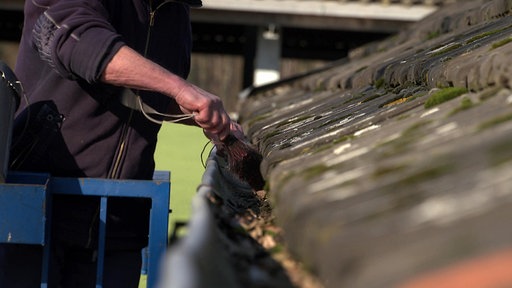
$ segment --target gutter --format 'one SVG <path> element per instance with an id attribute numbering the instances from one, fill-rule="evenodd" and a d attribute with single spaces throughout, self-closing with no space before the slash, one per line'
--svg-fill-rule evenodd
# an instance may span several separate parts
<path id="1" fill-rule="evenodd" d="M 187 234 L 170 246 L 161 268 L 158 288 L 191 288 L 214 287 L 233 288 L 240 287 L 241 276 L 233 257 L 240 257 L 238 249 L 247 249 L 238 247 L 240 243 L 236 243 L 240 238 L 234 239 L 233 235 L 228 235 L 239 228 L 230 217 L 243 210 L 247 209 L 247 201 L 242 198 L 254 194 L 248 185 L 237 180 L 227 171 L 227 163 L 216 154 L 216 149 L 213 149 L 207 161 L 206 169 L 197 192 L 192 201 L 192 215 L 187 226 Z M 245 235 L 242 233 L 234 238 Z"/>

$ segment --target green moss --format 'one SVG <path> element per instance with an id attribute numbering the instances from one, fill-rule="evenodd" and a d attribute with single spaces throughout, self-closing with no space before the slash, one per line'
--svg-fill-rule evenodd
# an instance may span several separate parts
<path id="1" fill-rule="evenodd" d="M 499 33 L 508 29 L 512 27 L 512 25 L 508 25 L 508 26 L 499 29 L 495 29 L 490 31 L 486 31 L 480 34 L 474 36 L 466 41 L 466 44 L 470 44 L 476 41 L 486 37 L 489 36 Z"/>
<path id="2" fill-rule="evenodd" d="M 266 181 L 263 189 L 265 191 L 270 191 L 270 181 Z"/>
<path id="3" fill-rule="evenodd" d="M 426 168 L 411 174 L 396 182 L 385 186 L 380 189 L 380 193 L 387 198 L 387 205 L 383 205 L 379 207 L 380 209 L 373 210 L 362 219 L 364 221 L 374 221 L 380 219 L 385 218 L 416 205 L 424 201 L 425 196 L 418 187 L 418 184 L 440 177 L 452 170 L 452 166 L 448 164 L 438 164 L 435 166 Z"/>
<path id="4" fill-rule="evenodd" d="M 512 37 L 510 37 L 499 41 L 492 44 L 491 50 L 498 48 L 507 44 L 511 42 L 512 42 Z"/>
<path id="5" fill-rule="evenodd" d="M 431 121 L 421 121 L 412 125 L 408 128 L 402 133 L 402 137 L 413 137 L 417 136 L 419 130 L 428 125 Z"/>
<path id="6" fill-rule="evenodd" d="M 280 236 L 279 235 L 279 233 L 273 230 L 265 229 L 264 229 L 263 233 L 264 235 L 268 235 L 274 237 Z"/>
<path id="7" fill-rule="evenodd" d="M 352 139 L 356 137 L 355 136 L 351 134 L 352 135 L 344 135 L 336 139 L 332 142 L 334 145 L 342 143 Z"/>
<path id="8" fill-rule="evenodd" d="M 471 99 L 467 98 L 463 98 L 461 102 L 461 109 L 465 110 L 470 108 L 474 106 L 473 101 L 472 103 Z"/>
<path id="9" fill-rule="evenodd" d="M 432 31 L 427 34 L 427 40 L 429 40 L 439 37 L 441 34 L 442 33 L 438 30 L 434 31 Z"/>
<path id="10" fill-rule="evenodd" d="M 479 97 L 480 101 L 484 101 L 493 97 L 497 95 L 497 93 L 503 88 L 501 87 L 493 87 L 489 89 L 484 90 L 486 91 L 481 92 Z"/>
<path id="11" fill-rule="evenodd" d="M 268 113 L 265 114 L 259 115 L 253 118 L 248 120 L 247 124 L 248 126 L 252 126 L 257 122 L 261 121 L 270 117 L 272 115 Z"/>
<path id="12" fill-rule="evenodd" d="M 284 246 L 282 244 L 278 244 L 276 245 L 269 250 L 268 252 L 273 255 L 276 254 L 280 253 L 284 251 Z"/>
<path id="13" fill-rule="evenodd" d="M 287 142 L 285 143 L 284 143 L 281 145 L 280 146 L 278 149 L 280 150 L 284 150 L 285 149 L 293 146 L 291 143 Z"/>
<path id="14" fill-rule="evenodd" d="M 354 98 L 350 98 L 346 100 L 343 102 L 343 105 L 345 105 L 349 104 L 354 101 Z"/>
<path id="15" fill-rule="evenodd" d="M 362 103 L 366 103 L 378 98 L 382 96 L 382 94 L 380 94 L 376 93 L 372 95 L 367 98 L 364 99 L 360 102 Z"/>
<path id="16" fill-rule="evenodd" d="M 432 53 L 432 56 L 439 56 L 447 53 L 453 51 L 462 47 L 462 44 L 458 43 L 457 44 L 451 45 L 434 53 Z"/>
<path id="17" fill-rule="evenodd" d="M 412 115 L 405 113 L 401 113 L 403 114 L 399 114 L 396 118 L 399 122 L 400 121 L 404 120 L 410 117 Z"/>
<path id="18" fill-rule="evenodd" d="M 389 157 L 400 153 L 409 149 L 412 145 L 414 143 L 420 140 L 422 136 L 421 132 L 423 127 L 427 126 L 431 121 L 420 121 L 410 126 L 410 127 L 403 131 L 401 135 L 397 138 L 390 141 L 385 142 L 379 145 L 378 144 L 378 148 L 384 150 L 380 153 L 382 157 Z"/>
<path id="19" fill-rule="evenodd" d="M 462 99 L 460 106 L 456 108 L 449 113 L 449 116 L 451 116 L 458 113 L 469 109 L 474 107 L 475 105 L 471 100 L 471 99 L 465 97 L 465 98 Z"/>
<path id="20" fill-rule="evenodd" d="M 271 138 L 280 134 L 281 132 L 277 130 L 273 130 L 273 131 L 269 133 L 264 135 L 264 139 L 263 140 L 265 141 Z"/>
<path id="21" fill-rule="evenodd" d="M 329 170 L 329 167 L 327 165 L 323 164 L 317 164 L 319 165 L 314 165 L 316 166 L 309 167 L 301 172 L 301 173 L 305 180 L 309 180 L 313 178 L 322 174 L 328 170 Z"/>
<path id="22" fill-rule="evenodd" d="M 275 189 L 278 191 L 282 190 L 285 185 L 293 179 L 296 175 L 296 173 L 294 172 L 285 172 L 284 175 L 280 175 L 279 179 L 276 182 Z M 268 191 L 270 190 L 265 190 Z"/>
<path id="23" fill-rule="evenodd" d="M 315 154 L 320 152 L 325 151 L 334 147 L 340 143 L 342 143 L 354 138 L 356 136 L 350 135 L 344 135 L 339 138 L 337 138 L 329 142 L 324 143 L 315 145 L 311 147 L 303 149 L 301 154 L 310 153 L 308 152 L 315 153 Z"/>
<path id="24" fill-rule="evenodd" d="M 466 41 L 466 44 L 470 44 L 478 40 L 488 36 L 493 34 L 491 33 L 491 31 L 486 31 L 488 32 L 485 32 L 481 34 L 474 36 Z"/>
<path id="25" fill-rule="evenodd" d="M 478 126 L 478 130 L 483 130 L 494 127 L 501 124 L 512 120 L 512 113 L 510 114 L 499 116 L 490 120 L 486 121 L 482 123 Z"/>
<path id="26" fill-rule="evenodd" d="M 397 165 L 391 165 L 379 167 L 373 172 L 373 177 L 375 178 L 379 178 L 396 172 L 400 172 L 405 170 L 408 166 L 404 164 L 401 164 Z"/>
<path id="27" fill-rule="evenodd" d="M 504 30 L 510 28 L 508 27 L 501 29 L 497 29 L 489 31 L 484 32 L 475 36 L 474 36 L 466 41 L 466 44 L 470 44 L 476 41 L 486 37 L 489 36 L 496 34 Z"/>
<path id="28" fill-rule="evenodd" d="M 322 84 L 317 84 L 312 91 L 313 92 L 317 93 L 321 92 L 326 91 L 326 87 Z"/>
<path id="29" fill-rule="evenodd" d="M 448 87 L 436 92 L 427 99 L 424 105 L 425 108 L 430 108 L 455 98 L 466 93 L 467 93 L 468 89 L 461 87 Z"/>
<path id="30" fill-rule="evenodd" d="M 440 165 L 424 169 L 408 176 L 403 179 L 396 184 L 399 186 L 409 186 L 413 185 L 429 180 L 437 178 L 454 169 L 451 165 L 445 164 L 440 164 Z"/>
<path id="31" fill-rule="evenodd" d="M 512 149 L 509 148 L 512 147 L 512 139 L 507 139 L 506 141 L 493 145 L 489 150 L 490 162 L 492 166 L 498 166 L 508 162 L 512 161 Z"/>
<path id="32" fill-rule="evenodd" d="M 385 83 L 385 82 L 384 78 L 380 78 L 376 80 L 374 84 L 375 88 L 379 89 L 384 87 Z"/>
<path id="33" fill-rule="evenodd" d="M 352 95 L 354 96 L 346 100 L 341 104 L 345 105 L 348 104 L 357 100 L 360 99 L 366 95 L 362 93 L 358 93 L 354 95 Z"/>
<path id="34" fill-rule="evenodd" d="M 419 54 L 424 52 L 426 50 L 423 48 L 419 48 L 421 49 L 417 49 L 415 52 L 415 54 Z"/>
<path id="35" fill-rule="evenodd" d="M 388 185 L 379 191 L 385 196 L 387 200 L 385 204 L 381 205 L 376 209 L 369 211 L 361 220 L 366 222 L 377 221 L 380 219 L 387 218 L 393 215 L 417 205 L 423 201 L 425 197 L 422 192 L 417 189 L 397 189 L 397 187 L 393 185 Z"/>

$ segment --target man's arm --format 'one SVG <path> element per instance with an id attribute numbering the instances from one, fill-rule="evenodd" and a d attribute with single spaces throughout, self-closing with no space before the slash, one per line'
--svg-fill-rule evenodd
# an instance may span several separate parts
<path id="1" fill-rule="evenodd" d="M 227 113 L 224 109 L 221 99 L 217 96 L 210 93 L 190 83 L 155 63 L 143 57 L 139 53 L 124 45 L 114 56 L 103 71 L 101 80 L 109 84 L 142 90 L 150 90 L 166 95 L 175 99 L 184 113 L 195 113 L 194 121 L 210 135 L 215 135 L 223 140 L 230 132 L 231 121 Z"/>

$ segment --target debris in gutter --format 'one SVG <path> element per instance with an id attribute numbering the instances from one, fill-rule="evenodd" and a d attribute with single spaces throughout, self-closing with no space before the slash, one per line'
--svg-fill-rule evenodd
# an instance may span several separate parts
<path id="1" fill-rule="evenodd" d="M 212 156 L 209 161 L 210 169 L 216 171 L 212 173 L 206 172 L 205 174 L 219 173 L 211 178 L 218 182 L 214 186 L 220 186 L 219 189 L 212 189 L 207 195 L 207 199 L 218 228 L 221 245 L 227 251 L 230 264 L 235 269 L 234 273 L 241 287 L 252 288 L 273 288 L 277 287 L 284 288 L 323 288 L 320 284 L 296 261 L 287 253 L 282 234 L 282 229 L 275 224 L 271 206 L 265 190 L 255 190 L 240 182 L 237 177 L 230 172 L 228 160 L 224 157 L 219 156 L 218 152 L 212 152 Z"/>

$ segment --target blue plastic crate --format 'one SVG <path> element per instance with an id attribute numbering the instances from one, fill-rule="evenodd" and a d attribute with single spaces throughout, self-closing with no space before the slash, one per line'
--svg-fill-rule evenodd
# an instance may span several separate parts
<path id="1" fill-rule="evenodd" d="M 8 183 L 0 184 L 0 243 L 32 244 L 45 245 L 45 235 L 48 199 L 47 186 L 49 179 L 48 175 L 40 174 L 9 174 L 7 179 Z"/>
<path id="2" fill-rule="evenodd" d="M 91 196 L 100 198 L 100 219 L 97 277 L 96 287 L 102 287 L 104 249 L 106 230 L 107 199 L 111 197 L 126 197 L 147 198 L 151 200 L 149 231 L 149 243 L 144 252 L 144 266 L 142 272 L 147 273 L 147 288 L 154 288 L 157 283 L 158 269 L 159 263 L 167 247 L 168 235 L 168 221 L 170 201 L 170 171 L 156 171 L 153 180 L 122 180 L 87 178 L 73 178 L 51 177 L 45 174 L 14 172 L 8 174 L 7 183 L 0 183 L 0 243 L 21 244 L 36 244 L 44 246 L 41 288 L 47 288 L 48 278 L 49 256 L 51 243 L 48 231 L 51 220 L 51 195 L 58 194 Z"/>

